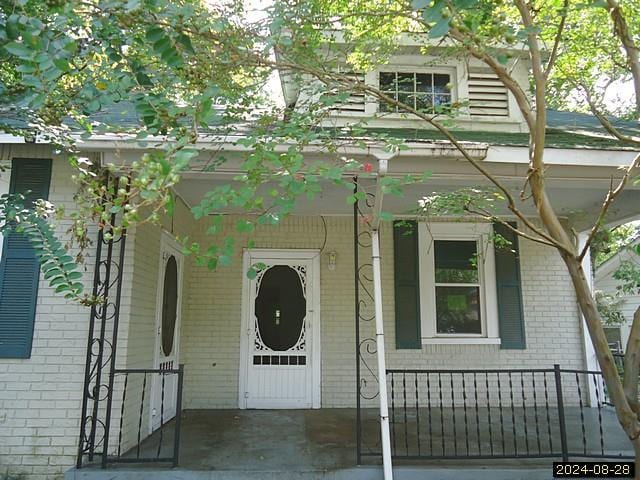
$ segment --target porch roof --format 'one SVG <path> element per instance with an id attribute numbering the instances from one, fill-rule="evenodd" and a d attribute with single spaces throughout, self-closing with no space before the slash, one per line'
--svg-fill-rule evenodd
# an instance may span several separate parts
<path id="1" fill-rule="evenodd" d="M 633 147 L 624 145 L 607 133 L 598 120 L 593 115 L 549 109 L 547 113 L 547 147 L 554 148 L 637 150 Z M 118 125 L 120 129 L 107 132 L 113 134 L 124 134 L 133 132 L 143 124 L 132 103 L 120 102 L 105 107 L 99 112 L 89 117 L 96 125 L 96 133 L 101 131 L 100 125 Z M 395 128 L 364 128 L 363 138 L 378 138 L 382 136 L 420 143 L 447 140 L 441 133 L 431 128 L 419 129 Z M 528 133 L 513 133 L 453 130 L 454 135 L 462 141 L 487 143 L 493 145 L 527 146 L 529 138 Z M 3 125 L 10 128 L 27 130 L 31 127 L 29 117 L 19 109 L 3 108 L 0 117 L 0 132 Z M 610 118 L 611 123 L 625 135 L 640 136 L 640 123 L 616 118 Z M 228 134 L 229 126 L 218 123 L 202 129 L 203 136 L 216 136 Z M 249 134 L 252 130 L 252 122 L 249 118 L 246 123 L 233 124 L 235 135 Z M 71 119 L 67 119 L 63 126 L 73 132 L 81 133 L 79 126 Z M 345 130 L 337 130 L 326 129 L 338 138 L 345 136 Z"/>

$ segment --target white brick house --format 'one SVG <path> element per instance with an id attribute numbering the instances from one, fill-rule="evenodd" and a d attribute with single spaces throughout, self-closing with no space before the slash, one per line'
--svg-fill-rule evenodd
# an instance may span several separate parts
<path id="1" fill-rule="evenodd" d="M 170 369 L 184 364 L 182 409 L 335 409 L 355 407 L 357 394 L 354 273 L 354 225 L 366 230 L 345 201 L 345 191 L 328 186 L 319 201 L 302 201 L 296 212 L 276 226 L 261 226 L 250 237 L 254 247 L 247 249 L 248 236 L 238 235 L 232 265 L 212 271 L 197 266 L 173 246 L 175 236 L 206 243 L 207 219 L 195 221 L 189 210 L 211 186 L 225 181 L 245 153 L 235 137 L 201 141 L 203 156 L 223 150 L 231 157 L 222 170 L 210 173 L 199 172 L 197 162 L 175 190 L 179 200 L 173 216 L 162 218 L 162 225 L 142 225 L 127 232 L 122 268 L 116 369 Z M 401 252 L 392 223 L 381 224 L 381 282 L 387 369 L 549 369 L 559 363 L 564 369 L 589 370 L 596 368 L 565 266 L 556 251 L 524 239 L 519 240 L 514 312 L 502 303 L 494 249 L 487 237 L 493 227 L 470 219 L 437 218 L 421 223 L 414 233 L 418 252 L 414 259 L 418 311 L 399 319 L 396 314 L 407 302 L 398 302 L 398 274 L 408 270 L 395 264 Z M 24 300 L 36 304 L 33 326 L 24 355 L 1 354 L 7 340 L 0 337 L 0 474 L 24 474 L 33 479 L 57 478 L 76 464 L 81 423 L 90 310 L 64 302 L 41 277 L 35 297 Z M 453 83 L 452 98 L 472 100 L 471 112 L 460 120 L 461 136 L 488 168 L 510 185 L 517 186 L 526 172 L 528 151 L 525 127 L 509 94 L 487 108 L 476 86 L 495 81 L 473 64 L 450 62 L 434 70 L 413 54 L 395 58 L 386 68 L 367 74 L 365 81 L 397 86 L 398 75 L 413 75 L 414 86 L 429 75 L 432 83 Z M 588 226 L 619 167 L 628 165 L 635 152 L 616 149 L 585 116 L 550 114 L 547 178 L 551 195 L 569 229 L 580 233 Z M 370 127 L 396 129 L 407 137 L 408 149 L 391 158 L 379 144 L 366 151 L 354 149 L 344 153 L 377 166 L 388 161 L 388 175 L 433 172 L 428 184 L 409 187 L 404 198 L 385 198 L 385 209 L 403 219 L 416 201 L 431 192 L 484 183 L 452 148 L 427 130 L 416 130 L 416 121 L 391 112 L 386 118 L 373 120 Z M 108 455 L 115 455 L 120 442 L 123 453 L 159 426 L 159 375 L 137 376 L 132 374 L 126 399 L 122 401 L 122 376 L 115 379 Z M 6 182 L 24 159 L 52 159 L 48 199 L 72 212 L 75 188 L 67 160 L 45 144 L 29 144 L 5 134 L 0 151 L 2 162 L 11 168 L 1 175 L 7 192 L 12 187 Z M 269 271 L 273 270 L 272 290 L 296 271 L 304 292 L 305 313 L 284 333 L 261 324 L 260 293 Z M 142 151 L 135 142 L 103 136 L 81 143 L 84 153 L 105 164 L 133 161 Z M 622 221 L 640 213 L 640 187 L 629 186 L 612 213 L 611 221 Z M 341 124 L 376 113 L 378 105 L 363 98 L 353 109 L 340 109 L 331 121 Z M 286 323 L 291 307 L 275 294 L 263 309 L 276 326 Z M 487 263 L 461 267 L 455 252 L 462 248 L 483 249 Z M 434 269 L 474 271 L 468 282 L 437 280 Z M 163 304 L 177 300 L 178 305 L 174 330 L 163 329 Z M 176 298 L 167 298 L 168 261 L 175 258 Z M 264 261 L 270 268 L 253 281 L 244 272 L 253 261 Z M 84 280 L 88 291 L 92 290 L 95 250 L 89 250 Z M 166 411 L 176 408 L 174 377 L 167 386 Z M 304 105 L 304 93 L 287 89 L 284 94 L 290 104 Z M 0 332 L 10 332 L 13 318 L 3 314 L 0 297 Z M 232 232 L 236 213 L 227 211 L 223 231 Z M 107 406 L 103 401 L 96 407 L 97 417 L 104 418 Z M 362 338 L 372 335 L 371 323 L 362 325 Z M 524 62 L 518 65 L 522 82 L 527 82 Z M 365 407 L 377 406 L 376 398 L 362 401 Z M 58 232 L 64 237 L 68 225 L 61 221 Z M 85 397 L 89 416 L 94 403 Z M 465 318 L 462 327 L 453 320 L 461 315 Z M 136 408 L 144 393 L 142 415 Z M 120 429 L 121 403 L 126 405 Z M 107 323 L 107 338 L 114 324 Z M 360 253 L 360 265 L 368 254 Z"/>

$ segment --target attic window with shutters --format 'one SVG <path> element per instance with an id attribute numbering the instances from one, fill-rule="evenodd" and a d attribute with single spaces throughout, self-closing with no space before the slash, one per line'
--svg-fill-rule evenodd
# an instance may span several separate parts
<path id="1" fill-rule="evenodd" d="M 393 99 L 417 110 L 432 113 L 439 107 L 452 104 L 451 81 L 451 76 L 446 73 L 400 72 L 379 72 L 379 87 L 382 92 Z M 394 105 L 381 101 L 379 109 L 382 112 L 402 112 L 403 110 Z"/>
<path id="2" fill-rule="evenodd" d="M 508 94 L 505 86 L 492 71 L 481 69 L 471 69 L 469 73 L 469 82 L 468 86 L 469 96 L 469 110 L 471 117 L 485 116 L 496 117 L 506 117 L 509 115 L 508 100 Z"/>
<path id="3" fill-rule="evenodd" d="M 500 343 L 499 333 L 495 271 L 495 254 L 490 238 L 492 228 L 490 224 L 474 223 L 435 223 L 428 226 L 424 223 L 419 223 L 420 308 L 422 337 L 423 343 Z"/>

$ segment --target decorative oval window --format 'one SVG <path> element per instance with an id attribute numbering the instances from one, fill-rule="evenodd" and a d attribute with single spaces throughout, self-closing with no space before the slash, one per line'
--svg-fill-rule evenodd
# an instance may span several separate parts
<path id="1" fill-rule="evenodd" d="M 263 274 L 260 284 L 258 294 L 255 300 L 255 312 L 260 336 L 265 346 L 275 351 L 285 351 L 294 346 L 300 337 L 306 313 L 306 301 L 299 275 L 293 268 L 283 265 L 278 265 L 270 268 Z"/>
<path id="2" fill-rule="evenodd" d="M 165 271 L 163 289 L 162 318 L 162 323 L 161 330 L 162 334 L 161 343 L 164 356 L 169 356 L 172 352 L 173 348 L 177 315 L 178 276 L 176 260 L 174 256 L 170 256 L 165 267 Z"/>

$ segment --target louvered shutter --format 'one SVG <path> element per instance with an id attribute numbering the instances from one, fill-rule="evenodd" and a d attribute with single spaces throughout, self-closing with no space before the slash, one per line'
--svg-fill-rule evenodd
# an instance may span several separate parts
<path id="1" fill-rule="evenodd" d="M 512 243 L 508 248 L 495 248 L 496 283 L 499 318 L 499 326 L 502 349 L 526 349 L 524 316 L 523 311 L 518 239 L 517 235 L 503 225 L 494 223 L 494 232 Z"/>
<path id="2" fill-rule="evenodd" d="M 11 233 L 3 239 L 2 259 L 0 265 L 0 358 L 29 358 L 31 353 L 39 275 L 39 264 L 29 240 L 19 233 Z M 14 159 L 12 163 L 10 186 L 10 193 L 21 193 L 26 195 L 26 206 L 38 199 L 48 199 L 51 174 L 51 160 L 37 159 Z"/>
<path id="3" fill-rule="evenodd" d="M 418 235 L 417 222 L 401 221 L 403 222 L 394 222 L 393 234 L 394 242 L 394 270 L 395 292 L 395 333 L 397 349 L 421 349 L 420 311 L 419 300 Z"/>

